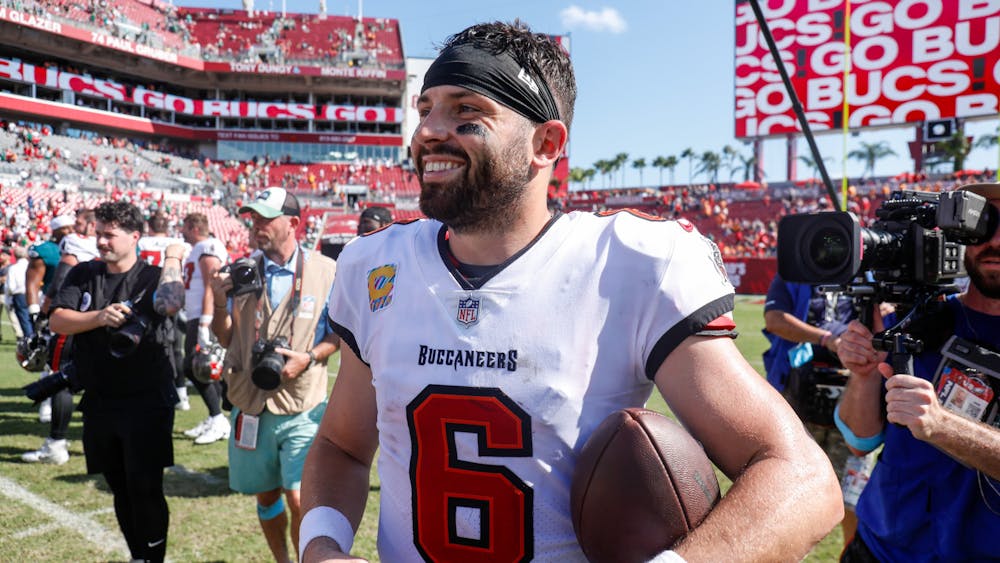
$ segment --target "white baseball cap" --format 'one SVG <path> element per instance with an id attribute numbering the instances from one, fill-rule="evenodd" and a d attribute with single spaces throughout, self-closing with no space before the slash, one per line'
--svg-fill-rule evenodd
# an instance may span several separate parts
<path id="1" fill-rule="evenodd" d="M 55 231 L 62 228 L 75 225 L 75 217 L 67 215 L 61 215 L 53 218 L 50 223 L 50 230 Z"/>

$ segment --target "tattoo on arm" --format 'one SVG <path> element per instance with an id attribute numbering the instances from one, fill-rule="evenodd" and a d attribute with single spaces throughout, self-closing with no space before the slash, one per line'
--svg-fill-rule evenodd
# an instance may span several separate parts
<path id="1" fill-rule="evenodd" d="M 159 314 L 170 315 L 177 313 L 184 305 L 185 291 L 180 268 L 171 264 L 163 266 L 158 288 L 155 294 L 154 307 Z"/>

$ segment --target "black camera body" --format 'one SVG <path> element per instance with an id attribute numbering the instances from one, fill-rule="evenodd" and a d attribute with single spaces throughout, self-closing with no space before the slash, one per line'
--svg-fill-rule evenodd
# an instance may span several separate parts
<path id="1" fill-rule="evenodd" d="M 115 329 L 111 329 L 108 344 L 111 355 L 116 358 L 123 358 L 130 355 L 136 351 L 149 326 L 149 319 L 134 310 L 134 305 L 127 300 L 124 304 L 133 309 L 126 317 L 122 325 Z"/>
<path id="2" fill-rule="evenodd" d="M 967 191 L 933 192 L 898 190 L 876 210 L 877 221 L 869 228 L 863 228 L 855 214 L 844 212 L 828 212 L 785 216 L 778 225 L 778 272 L 785 281 L 815 284 L 847 284 L 866 271 L 870 273 L 871 281 L 901 284 L 924 285 L 944 284 L 966 275 L 964 264 L 965 245 L 980 244 L 990 239 L 997 228 L 998 212 L 984 197 Z"/>
<path id="3" fill-rule="evenodd" d="M 251 360 L 252 364 L 251 379 L 255 385 L 261 389 L 269 391 L 277 388 L 281 381 L 281 373 L 286 361 L 283 355 L 275 351 L 276 348 L 290 348 L 290 342 L 285 337 L 277 337 L 270 340 L 259 339 L 253 345 L 251 352 Z"/>
<path id="4" fill-rule="evenodd" d="M 255 293 L 259 296 L 263 289 L 263 283 L 257 261 L 251 258 L 245 257 L 236 260 L 230 264 L 224 266 L 219 270 L 224 273 L 229 273 L 233 283 L 233 287 L 226 295 L 232 297 L 251 293 Z"/>

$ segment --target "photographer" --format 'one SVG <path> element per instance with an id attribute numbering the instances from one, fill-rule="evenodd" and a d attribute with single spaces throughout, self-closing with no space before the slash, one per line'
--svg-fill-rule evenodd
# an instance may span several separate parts
<path id="1" fill-rule="evenodd" d="M 824 292 L 819 285 L 788 282 L 776 274 L 769 288 L 764 304 L 765 335 L 772 345 L 763 355 L 768 380 L 790 403 L 813 437 L 828 456 L 840 480 L 845 506 L 845 516 L 841 524 L 845 545 L 852 540 L 856 529 L 855 505 L 875 462 L 874 455 L 858 457 L 851 453 L 833 423 L 832 411 L 847 379 L 837 353 L 841 335 L 856 316 L 854 300 L 841 292 Z"/>
<path id="2" fill-rule="evenodd" d="M 253 259 L 241 259 L 213 276 L 211 290 L 214 301 L 213 331 L 227 350 L 225 375 L 229 400 L 233 403 L 232 420 L 234 430 L 229 441 L 230 487 L 237 492 L 256 495 L 259 521 L 276 562 L 289 561 L 286 530 L 291 522 L 292 545 L 297 550 L 299 522 L 301 518 L 299 489 L 304 461 L 326 407 L 327 383 L 327 357 L 337 350 L 339 340 L 333 333 L 326 334 L 326 310 L 324 304 L 332 285 L 336 266 L 332 260 L 298 246 L 294 233 L 300 223 L 299 205 L 295 196 L 278 187 L 260 191 L 254 202 L 239 209 L 239 213 L 249 213 L 252 220 L 251 238 L 262 253 Z M 231 294 L 231 310 L 227 316 L 227 294 Z M 288 505 L 289 517 L 282 500 L 282 490 Z"/>
<path id="3" fill-rule="evenodd" d="M 948 357 L 949 345 L 941 345 L 953 335 L 971 342 L 964 350 L 980 349 L 984 358 L 1000 351 L 1000 233 L 994 232 L 987 242 L 965 247 L 965 267 L 972 282 L 965 292 L 948 296 L 941 311 L 922 323 L 925 351 L 914 356 L 914 374 L 893 373 L 885 352 L 875 351 L 870 330 L 855 320 L 841 337 L 839 359 L 853 372 L 834 418 L 855 454 L 865 453 L 884 443 L 883 452 L 857 507 L 858 533 L 845 551 L 841 561 L 965 561 L 995 559 L 998 555 L 996 539 L 1000 531 L 1000 431 L 996 427 L 996 394 L 998 374 L 981 365 L 962 364 L 961 355 Z M 974 184 L 959 188 L 984 197 L 1000 209 L 1000 184 Z M 882 331 L 883 321 L 875 314 L 874 331 Z M 883 324 L 891 327 L 897 320 L 890 315 Z"/>
<path id="4" fill-rule="evenodd" d="M 162 269 L 137 258 L 137 242 L 143 230 L 143 216 L 137 207 L 124 202 L 103 203 L 96 209 L 97 243 L 101 260 L 82 262 L 70 271 L 50 307 L 50 327 L 59 334 L 75 335 L 72 352 L 78 385 L 85 391 L 78 409 L 84 414 L 83 441 L 88 473 L 102 473 L 113 495 L 116 516 L 134 560 L 164 561 L 169 515 L 163 491 L 163 468 L 173 464 L 172 430 L 176 398 L 167 350 L 155 336 L 167 316 L 176 314 L 183 305 L 184 293 L 179 263 L 184 249 L 179 246 L 168 248 Z"/>

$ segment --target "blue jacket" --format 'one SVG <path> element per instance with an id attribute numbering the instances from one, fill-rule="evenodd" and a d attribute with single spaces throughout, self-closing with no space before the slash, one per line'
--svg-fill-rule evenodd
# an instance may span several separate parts
<path id="1" fill-rule="evenodd" d="M 875 469 L 857 504 L 858 532 L 877 559 L 884 562 L 907 561 L 977 561 L 1000 560 L 1000 483 L 963 465 L 928 443 L 915 438 L 906 427 L 886 424 L 885 445 Z M 1000 318 L 965 309 L 953 295 L 947 302 L 956 318 L 954 334 L 1000 350 Z M 932 379 L 942 358 L 937 351 L 914 357 L 914 374 L 928 380 Z"/>
<path id="2" fill-rule="evenodd" d="M 812 291 L 812 286 L 807 284 L 786 282 L 776 277 L 768 291 L 765 307 L 765 312 L 770 309 L 779 309 L 790 313 L 805 323 L 807 319 Z M 784 389 L 791 368 L 788 352 L 799 343 L 786 340 L 764 329 L 763 332 L 770 342 L 770 348 L 762 354 L 768 382 L 780 392 Z"/>

